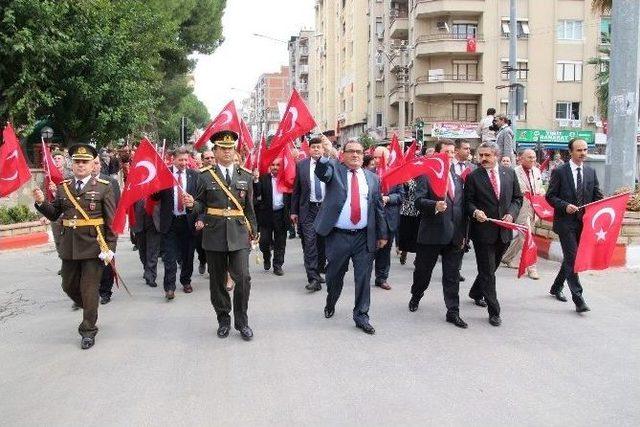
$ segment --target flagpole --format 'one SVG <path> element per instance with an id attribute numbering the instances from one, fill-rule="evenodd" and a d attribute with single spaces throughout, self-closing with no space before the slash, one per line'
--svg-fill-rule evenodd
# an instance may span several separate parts
<path id="1" fill-rule="evenodd" d="M 623 195 L 628 195 L 632 193 L 631 191 L 626 191 L 628 192 L 621 193 L 611 196 L 592 202 L 589 203 L 578 207 L 579 210 L 594 204 L 598 203 L 615 198 L 619 197 Z"/>

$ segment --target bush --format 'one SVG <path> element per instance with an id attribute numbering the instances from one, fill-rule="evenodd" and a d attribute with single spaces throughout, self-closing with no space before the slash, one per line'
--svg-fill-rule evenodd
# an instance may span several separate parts
<path id="1" fill-rule="evenodd" d="M 0 207 L 0 224 L 2 225 L 13 224 L 37 220 L 40 217 L 35 213 L 30 211 L 28 207 L 24 205 L 18 205 L 10 208 L 4 207 Z"/>

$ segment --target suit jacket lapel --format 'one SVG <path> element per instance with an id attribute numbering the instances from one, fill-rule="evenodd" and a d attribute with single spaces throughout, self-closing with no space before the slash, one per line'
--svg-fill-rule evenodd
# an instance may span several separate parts
<path id="1" fill-rule="evenodd" d="M 505 192 L 507 188 L 507 184 L 509 184 L 513 185 L 513 183 L 506 183 L 507 179 L 507 175 L 506 171 L 503 167 L 499 166 L 498 171 L 498 172 L 500 176 L 500 196 L 501 196 L 506 193 Z"/>
<path id="2" fill-rule="evenodd" d="M 564 165 L 566 172 L 564 173 L 568 174 L 568 180 L 571 185 L 571 190 L 575 201 L 577 199 L 576 184 L 573 177 L 573 173 L 569 162 L 568 162 Z M 583 184 L 584 182 L 584 172 L 583 174 Z"/>

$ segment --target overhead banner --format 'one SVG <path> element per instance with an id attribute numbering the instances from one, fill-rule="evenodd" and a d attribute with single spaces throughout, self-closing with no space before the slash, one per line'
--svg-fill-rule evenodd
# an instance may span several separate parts
<path id="1" fill-rule="evenodd" d="M 477 131 L 478 123 L 470 122 L 434 122 L 431 134 L 432 137 L 437 138 L 462 139 L 478 139 L 479 137 Z"/>

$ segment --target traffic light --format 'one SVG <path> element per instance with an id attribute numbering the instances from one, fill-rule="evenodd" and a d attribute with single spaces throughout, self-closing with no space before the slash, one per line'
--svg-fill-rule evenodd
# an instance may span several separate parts
<path id="1" fill-rule="evenodd" d="M 422 143 L 424 142 L 424 134 L 423 130 L 424 126 L 424 122 L 420 119 L 418 119 L 415 124 L 416 130 L 414 138 L 419 142 Z"/>

